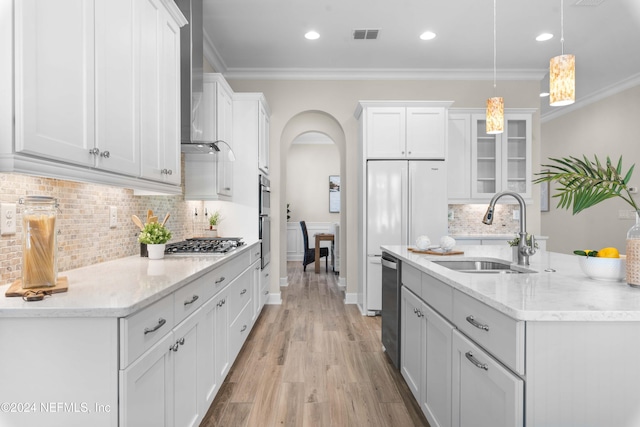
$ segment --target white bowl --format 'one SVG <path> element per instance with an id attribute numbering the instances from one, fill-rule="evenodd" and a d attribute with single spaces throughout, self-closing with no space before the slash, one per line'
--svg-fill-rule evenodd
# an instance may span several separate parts
<path id="1" fill-rule="evenodd" d="M 625 280 L 626 272 L 626 259 L 624 255 L 621 255 L 620 258 L 605 258 L 595 257 L 579 256 L 579 264 L 583 272 L 589 277 L 593 279 L 605 281 L 620 281 Z"/>

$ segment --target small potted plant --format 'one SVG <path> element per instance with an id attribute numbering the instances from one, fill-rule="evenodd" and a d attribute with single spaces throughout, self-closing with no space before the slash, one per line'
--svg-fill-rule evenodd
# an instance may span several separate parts
<path id="1" fill-rule="evenodd" d="M 171 232 L 164 226 L 157 222 L 150 222 L 145 224 L 139 235 L 138 240 L 140 243 L 148 245 L 147 246 L 148 255 L 149 259 L 161 259 L 164 257 L 165 245 L 172 236 Z"/>
<path id="2" fill-rule="evenodd" d="M 213 231 L 214 237 L 218 236 L 217 228 L 218 224 L 222 221 L 222 217 L 220 212 L 221 211 L 217 210 L 209 217 L 209 220 L 210 230 Z"/>

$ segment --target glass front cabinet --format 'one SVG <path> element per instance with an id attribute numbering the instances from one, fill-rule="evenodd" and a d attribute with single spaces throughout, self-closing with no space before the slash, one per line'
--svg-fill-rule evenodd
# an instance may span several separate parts
<path id="1" fill-rule="evenodd" d="M 504 133 L 496 135 L 486 134 L 486 118 L 484 114 L 471 114 L 471 199 L 488 199 L 498 192 L 505 191 L 513 191 L 519 193 L 524 199 L 531 199 L 531 183 L 532 179 L 531 158 L 531 114 L 505 114 Z"/>

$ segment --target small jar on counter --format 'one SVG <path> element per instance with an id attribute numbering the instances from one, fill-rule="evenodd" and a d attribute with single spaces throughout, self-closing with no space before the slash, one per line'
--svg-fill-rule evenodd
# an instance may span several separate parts
<path id="1" fill-rule="evenodd" d="M 27 196 L 19 201 L 23 205 L 22 214 L 23 235 L 22 244 L 22 288 L 52 287 L 56 285 L 57 277 L 57 234 L 56 230 L 57 202 L 56 198 L 45 196 Z"/>

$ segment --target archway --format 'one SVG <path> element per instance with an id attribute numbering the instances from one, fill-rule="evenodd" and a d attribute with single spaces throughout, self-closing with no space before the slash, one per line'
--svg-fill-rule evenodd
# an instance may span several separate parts
<path id="1" fill-rule="evenodd" d="M 295 139 L 301 135 L 310 132 L 318 132 L 325 135 L 335 143 L 339 154 L 341 185 L 342 189 L 340 193 L 340 224 L 346 224 L 346 206 L 345 197 L 347 185 L 345 160 L 346 156 L 346 139 L 344 131 L 339 122 L 331 115 L 322 111 L 310 110 L 299 113 L 291 118 L 284 126 L 280 141 L 280 194 L 287 195 L 287 159 L 290 147 Z M 286 197 L 280 197 L 280 211 L 284 214 L 280 215 L 279 230 L 280 243 L 279 264 L 280 277 L 286 277 L 287 247 L 287 232 Z M 340 284 L 344 286 L 347 269 L 345 231 L 345 227 L 341 226 L 338 240 L 341 257 L 339 277 Z"/>

